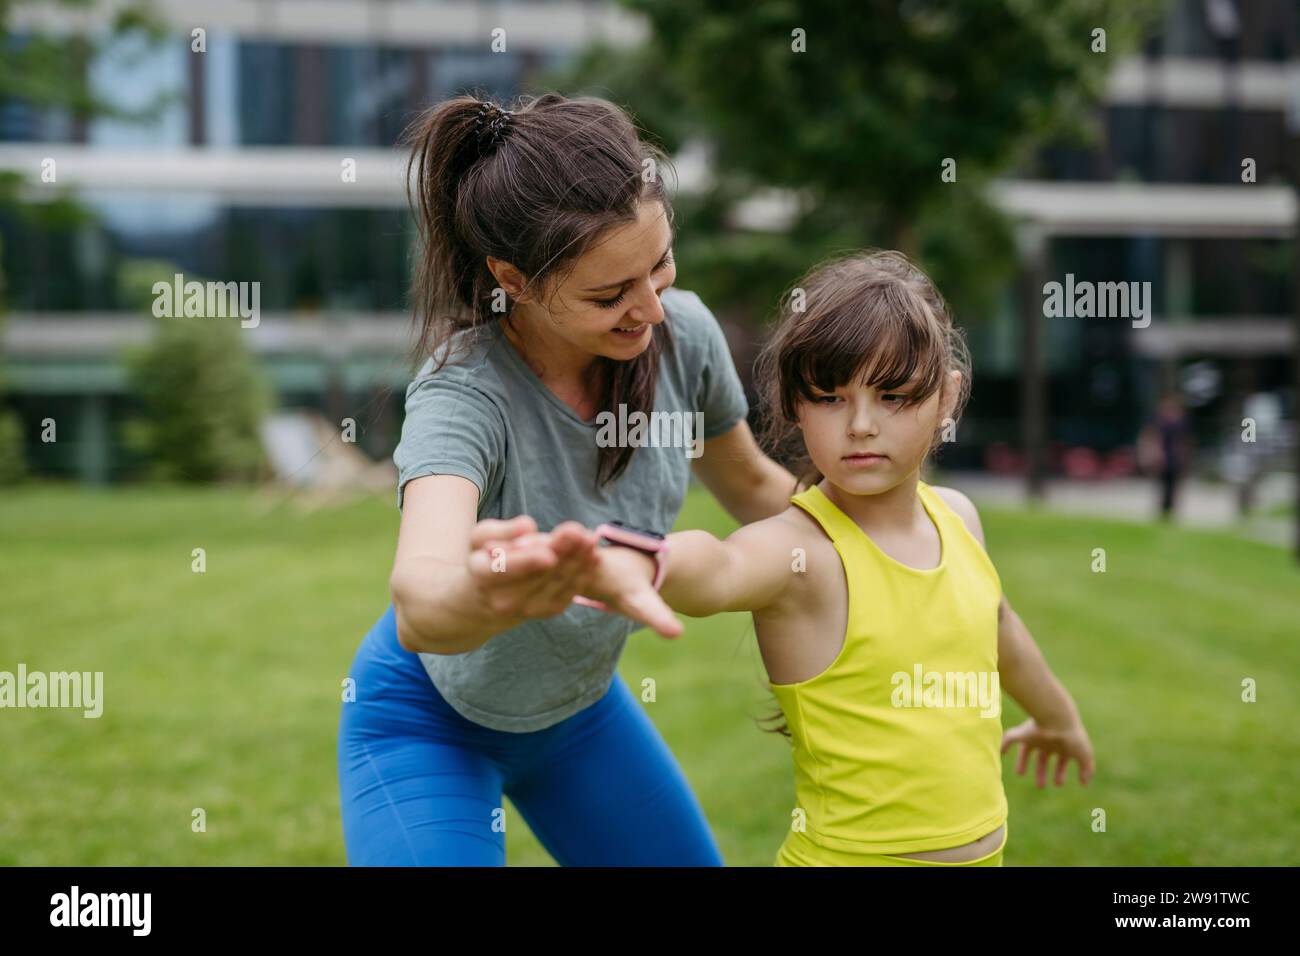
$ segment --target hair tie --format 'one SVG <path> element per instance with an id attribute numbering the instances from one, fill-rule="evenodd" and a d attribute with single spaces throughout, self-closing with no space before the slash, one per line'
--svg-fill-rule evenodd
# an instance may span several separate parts
<path id="1" fill-rule="evenodd" d="M 486 101 L 482 101 L 475 124 L 475 132 L 481 155 L 495 148 L 508 133 L 511 127 L 510 120 L 514 113 Z"/>

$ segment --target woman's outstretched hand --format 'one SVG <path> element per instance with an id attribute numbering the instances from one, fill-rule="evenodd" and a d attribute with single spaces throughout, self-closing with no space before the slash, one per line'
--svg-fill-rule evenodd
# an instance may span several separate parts
<path id="1" fill-rule="evenodd" d="M 507 520 L 480 520 L 471 532 L 470 553 L 467 565 L 471 578 L 487 606 L 494 612 L 518 620 L 551 617 L 564 611 L 597 561 L 597 536 L 577 522 L 566 522 L 547 534 L 539 533 L 535 521 L 526 515 Z"/>
<path id="2" fill-rule="evenodd" d="M 520 619 L 551 617 L 564 612 L 577 594 L 600 600 L 614 610 L 668 638 L 681 634 L 682 624 L 651 585 L 655 568 L 654 558 L 625 547 L 599 548 L 596 534 L 576 522 L 565 522 L 548 533 L 538 532 L 534 521 L 525 515 L 506 521 L 479 521 L 471 535 L 470 573 L 492 610 Z"/>

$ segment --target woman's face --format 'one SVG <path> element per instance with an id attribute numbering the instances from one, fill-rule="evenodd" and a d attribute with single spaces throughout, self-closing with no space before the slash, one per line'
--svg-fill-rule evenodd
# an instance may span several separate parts
<path id="1" fill-rule="evenodd" d="M 552 349 L 559 348 L 586 355 L 598 355 L 621 361 L 636 358 L 650 343 L 650 329 L 666 318 L 659 296 L 675 282 L 676 272 L 671 250 L 672 232 L 663 204 L 656 200 L 640 203 L 637 222 L 610 230 L 578 260 L 569 275 L 541 301 L 529 297 L 518 301 L 515 313 L 529 326 L 524 336 L 535 333 L 544 337 Z M 520 277 L 516 269 L 506 266 L 505 276 L 493 269 L 499 280 Z M 489 259 L 489 267 L 498 261 Z"/>
<path id="2" fill-rule="evenodd" d="M 818 393 L 813 401 L 799 403 L 798 418 L 806 447 L 815 466 L 833 484 L 849 494 L 877 495 L 899 484 L 921 465 L 946 412 L 949 397 L 955 395 L 961 372 L 950 371 L 947 390 L 940 389 L 919 404 L 905 406 L 904 399 L 916 387 L 916 379 L 901 387 L 887 392 L 856 381 L 826 393 Z"/>

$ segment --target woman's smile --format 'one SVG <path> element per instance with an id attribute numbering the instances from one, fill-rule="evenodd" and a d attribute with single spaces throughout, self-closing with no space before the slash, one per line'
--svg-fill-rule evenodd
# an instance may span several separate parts
<path id="1" fill-rule="evenodd" d="M 634 341 L 639 340 L 650 326 L 648 322 L 626 328 L 616 328 L 611 330 L 611 334 L 624 341 Z"/>

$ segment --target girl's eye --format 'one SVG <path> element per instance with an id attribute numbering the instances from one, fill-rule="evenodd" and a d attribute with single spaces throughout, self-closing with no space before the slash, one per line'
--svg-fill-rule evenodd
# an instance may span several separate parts
<path id="1" fill-rule="evenodd" d="M 813 400 L 817 403 L 824 404 L 829 404 L 838 400 L 838 396 L 831 394 L 818 396 Z"/>
<path id="2" fill-rule="evenodd" d="M 889 393 L 881 397 L 886 400 L 895 399 L 901 402 L 906 397 L 897 393 Z"/>

